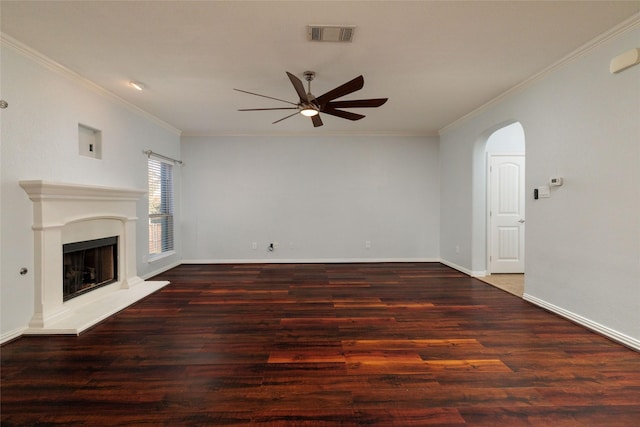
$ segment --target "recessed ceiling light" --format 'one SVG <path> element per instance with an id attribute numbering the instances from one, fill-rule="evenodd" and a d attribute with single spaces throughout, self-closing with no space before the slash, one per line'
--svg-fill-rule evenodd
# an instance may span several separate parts
<path id="1" fill-rule="evenodd" d="M 134 88 L 140 91 L 142 91 L 145 87 L 142 83 L 134 81 L 130 81 L 129 85 Z"/>

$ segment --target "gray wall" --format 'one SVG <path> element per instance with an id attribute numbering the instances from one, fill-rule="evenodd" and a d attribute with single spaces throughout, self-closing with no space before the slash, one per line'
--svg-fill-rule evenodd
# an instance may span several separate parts
<path id="1" fill-rule="evenodd" d="M 518 120 L 525 131 L 527 171 L 526 176 L 528 198 L 526 212 L 526 295 L 528 299 L 640 349 L 640 67 L 636 66 L 616 75 L 609 74 L 609 63 L 612 58 L 638 45 L 640 30 L 637 25 L 619 36 L 606 41 L 524 89 L 446 131 L 441 137 L 441 258 L 471 272 L 485 270 L 485 222 L 482 215 L 486 208 L 479 190 L 485 185 L 484 148 L 487 137 L 502 124 Z M 550 199 L 532 200 L 533 188 L 547 183 L 550 176 L 565 177 L 565 185 L 552 190 Z M 457 244 L 462 247 L 459 255 L 452 248 Z"/>
<path id="2" fill-rule="evenodd" d="M 267 260 L 274 261 L 439 260 L 439 192 L 438 139 L 431 137 L 360 137 L 182 137 L 182 154 L 186 165 L 183 169 L 183 201 L 184 259 L 188 261 L 222 262 Z M 272 252 L 265 250 L 270 242 L 279 242 L 279 248 Z M 258 249 L 251 249 L 254 241 Z M 372 247 L 365 247 L 368 240 Z"/>

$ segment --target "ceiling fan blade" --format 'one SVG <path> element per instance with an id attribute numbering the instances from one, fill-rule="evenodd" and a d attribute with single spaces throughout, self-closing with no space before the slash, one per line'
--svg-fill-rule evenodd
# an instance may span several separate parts
<path id="1" fill-rule="evenodd" d="M 238 111 L 257 111 L 276 110 L 288 110 L 299 109 L 296 107 L 278 107 L 274 108 L 256 108 L 242 109 L 238 109 Z"/>
<path id="2" fill-rule="evenodd" d="M 316 98 L 317 104 L 321 106 L 334 99 L 339 98 L 346 95 L 356 91 L 362 89 L 364 83 L 364 79 L 362 75 L 361 75 L 348 82 Z"/>
<path id="3" fill-rule="evenodd" d="M 367 117 L 366 116 L 359 114 L 341 110 L 334 109 L 330 108 L 331 109 L 326 109 L 322 111 L 324 113 L 335 116 L 355 121 L 355 120 L 359 120 L 365 117 Z"/>
<path id="4" fill-rule="evenodd" d="M 275 124 L 282 121 L 295 115 L 299 114 L 299 112 L 297 112 L 282 118 L 271 123 L 274 124 Z"/>
<path id="5" fill-rule="evenodd" d="M 325 104 L 327 108 L 369 108 L 378 107 L 384 104 L 389 98 L 378 98 L 376 99 L 347 100 L 341 101 L 332 101 Z"/>
<path id="6" fill-rule="evenodd" d="M 283 102 L 297 106 L 297 103 L 292 102 L 285 100 L 273 97 L 260 94 L 247 91 L 239 89 L 234 88 L 234 90 L 245 93 L 270 99 L 271 99 Z"/>
<path id="7" fill-rule="evenodd" d="M 304 86 L 301 80 L 294 75 L 288 72 L 286 72 L 298 95 L 301 103 L 309 103 L 308 98 L 304 88 Z"/>
<path id="8" fill-rule="evenodd" d="M 319 115 L 316 115 L 311 117 L 314 127 L 318 127 L 323 125 L 323 123 Z"/>

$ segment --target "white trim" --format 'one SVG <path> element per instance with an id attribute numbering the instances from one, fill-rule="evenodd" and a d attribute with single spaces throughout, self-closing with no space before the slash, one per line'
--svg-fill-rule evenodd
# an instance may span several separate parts
<path id="1" fill-rule="evenodd" d="M 146 280 L 178 266 L 182 264 L 184 262 L 180 261 L 176 261 L 172 263 L 161 268 L 140 276 L 143 280 Z"/>
<path id="2" fill-rule="evenodd" d="M 360 137 L 439 137 L 438 132 L 418 131 L 386 131 L 346 131 L 340 132 L 330 131 L 326 131 L 316 134 L 321 137 L 349 136 Z M 284 132 L 282 131 L 256 132 L 219 132 L 212 131 L 208 132 L 183 132 L 182 137 L 286 137 L 309 136 L 309 132 L 301 131 Z"/>
<path id="3" fill-rule="evenodd" d="M 492 153 L 487 151 L 487 146 L 491 137 L 496 131 L 495 131 L 484 141 L 485 159 L 485 237 L 485 261 L 486 271 L 489 276 L 493 273 L 491 264 L 492 256 L 492 217 L 491 213 L 492 206 L 491 175 L 492 171 L 491 166 L 491 161 Z"/>
<path id="4" fill-rule="evenodd" d="M 640 25 L 640 13 L 636 13 L 630 18 L 615 27 L 596 37 L 551 65 L 522 82 L 512 87 L 484 104 L 450 123 L 438 130 L 440 136 L 462 124 L 471 118 L 483 113 L 510 96 L 526 89 L 558 70 L 566 66 L 575 60 L 587 55 L 591 51 L 626 32 Z"/>
<path id="5" fill-rule="evenodd" d="M 149 254 L 148 257 L 147 263 L 150 264 L 157 262 L 164 259 L 175 255 L 176 251 L 172 249 L 168 251 L 162 252 L 158 254 Z"/>
<path id="6" fill-rule="evenodd" d="M 294 264 L 323 263 L 408 263 L 415 262 L 419 263 L 432 262 L 441 262 L 439 258 L 318 258 L 312 259 L 204 259 L 182 260 L 181 264 L 250 264 L 254 263 L 259 264 L 269 264 L 267 263 L 277 264 L 281 263 Z"/>
<path id="7" fill-rule="evenodd" d="M 95 83 L 76 72 L 58 63 L 50 58 L 4 33 L 0 32 L 0 45 L 6 46 L 11 48 L 18 53 L 30 59 L 49 70 L 57 74 L 70 79 L 96 93 L 126 108 L 130 111 L 158 125 L 176 135 L 180 136 L 182 131 L 176 128 L 170 124 L 138 107 L 120 97 Z"/>
<path id="8" fill-rule="evenodd" d="M 470 270 L 464 267 L 458 265 L 452 262 L 442 259 L 441 258 L 440 262 L 445 265 L 461 272 L 470 276 L 472 275 Z"/>
<path id="9" fill-rule="evenodd" d="M 439 262 L 447 266 L 459 271 L 472 277 L 484 277 L 488 274 L 486 270 L 480 270 L 476 271 L 474 270 L 470 270 L 464 267 L 458 265 L 452 262 L 442 259 L 441 258 Z"/>
<path id="10" fill-rule="evenodd" d="M 26 327 L 22 327 L 6 332 L 1 335 L 0 336 L 0 344 L 4 344 L 10 341 L 21 337 L 24 333 L 24 331 L 28 328 Z"/>
<path id="11" fill-rule="evenodd" d="M 600 324 L 582 316 L 567 310 L 526 293 L 523 294 L 523 299 L 531 303 L 554 313 L 590 330 L 598 333 L 616 342 L 640 352 L 640 340 L 629 336 L 610 328 Z"/>

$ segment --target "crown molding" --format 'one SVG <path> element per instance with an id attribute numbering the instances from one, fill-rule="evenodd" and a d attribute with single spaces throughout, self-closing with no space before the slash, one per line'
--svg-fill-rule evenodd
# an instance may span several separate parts
<path id="1" fill-rule="evenodd" d="M 32 48 L 4 33 L 0 32 L 0 46 L 5 46 L 15 51 L 19 54 L 37 63 L 50 71 L 67 78 L 113 102 L 146 119 L 174 134 L 180 136 L 183 131 L 127 101 L 70 69 L 60 64 Z"/>
<path id="2" fill-rule="evenodd" d="M 242 133 L 234 132 L 183 132 L 182 137 L 429 137 L 439 137 L 439 133 L 429 132 L 409 132 L 391 131 L 369 132 L 336 132 L 330 131 L 323 133 L 312 133 L 304 131 L 298 132 L 246 132 Z"/>
<path id="3" fill-rule="evenodd" d="M 585 56 L 593 50 L 605 44 L 611 40 L 619 36 L 640 26 L 640 12 L 625 21 L 593 39 L 570 53 L 564 57 L 531 77 L 516 85 L 489 101 L 438 130 L 438 135 L 441 136 L 447 132 L 459 126 L 468 120 L 488 110 L 514 94 L 521 92 L 560 69 L 566 66 L 579 58 Z"/>

